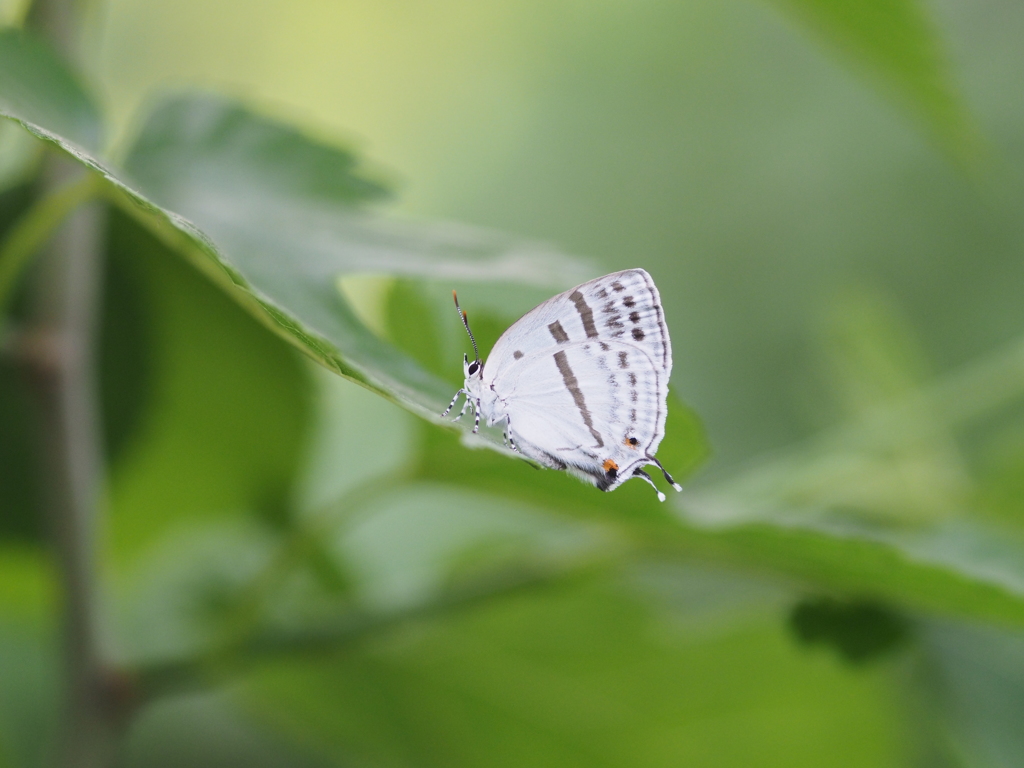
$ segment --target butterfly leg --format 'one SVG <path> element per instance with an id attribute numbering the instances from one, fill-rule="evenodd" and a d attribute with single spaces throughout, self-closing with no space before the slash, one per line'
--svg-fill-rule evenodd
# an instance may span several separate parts
<path id="1" fill-rule="evenodd" d="M 460 395 L 466 394 L 466 389 L 459 389 L 456 393 L 453 399 L 449 405 L 442 414 L 441 413 L 442 418 L 447 416 L 449 412 L 453 409 Z M 468 394 L 467 396 L 467 403 L 468 401 Z"/>
<path id="2" fill-rule="evenodd" d="M 682 492 L 682 488 L 678 483 L 677 484 L 669 473 L 655 457 L 647 456 L 648 460 L 660 469 L 668 483 L 678 492 Z"/>
<path id="3" fill-rule="evenodd" d="M 474 411 L 475 421 L 474 429 L 472 430 L 473 434 L 477 434 L 479 432 L 480 420 L 480 404 L 478 400 L 473 402 L 473 407 Z"/>
<path id="4" fill-rule="evenodd" d="M 471 401 L 467 392 L 467 396 L 459 415 L 453 421 L 458 421 L 462 418 L 470 404 Z"/>
<path id="5" fill-rule="evenodd" d="M 511 446 L 511 449 L 516 452 L 520 452 L 515 443 L 512 432 L 511 421 L 510 416 L 506 416 L 506 428 L 505 433 L 506 443 Z"/>
<path id="6" fill-rule="evenodd" d="M 638 477 L 644 480 L 654 488 L 658 496 L 659 501 L 664 502 L 666 498 L 665 494 L 658 489 L 649 475 L 641 469 L 638 468 L 633 471 L 632 476 L 634 477 Z"/>

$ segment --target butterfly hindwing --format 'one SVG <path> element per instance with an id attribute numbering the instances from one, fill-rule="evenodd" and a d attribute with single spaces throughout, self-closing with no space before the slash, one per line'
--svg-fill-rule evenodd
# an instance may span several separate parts
<path id="1" fill-rule="evenodd" d="M 595 341 L 558 344 L 532 357 L 517 369 L 516 383 L 508 381 L 509 389 L 502 389 L 507 410 L 520 450 L 547 465 L 572 471 L 606 491 L 615 487 L 630 476 L 634 468 L 644 466 L 656 451 L 664 433 L 667 384 L 658 365 L 638 346 L 618 341 Z"/>

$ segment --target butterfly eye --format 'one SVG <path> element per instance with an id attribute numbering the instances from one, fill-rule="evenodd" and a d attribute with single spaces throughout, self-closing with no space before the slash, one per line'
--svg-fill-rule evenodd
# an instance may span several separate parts
<path id="1" fill-rule="evenodd" d="M 468 372 L 469 375 L 475 375 L 479 368 L 480 368 L 480 364 L 476 361 L 475 361 L 469 365 Z"/>

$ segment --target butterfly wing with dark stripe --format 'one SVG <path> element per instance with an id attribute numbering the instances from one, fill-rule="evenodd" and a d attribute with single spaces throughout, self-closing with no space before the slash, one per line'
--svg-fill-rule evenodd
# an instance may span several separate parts
<path id="1" fill-rule="evenodd" d="M 484 378 L 492 383 L 511 375 L 518 361 L 562 344 L 580 341 L 617 341 L 633 345 L 643 350 L 665 374 L 666 385 L 672 366 L 672 350 L 658 292 L 649 274 L 644 269 L 630 269 L 597 278 L 547 300 L 516 321 L 498 340 L 486 361 Z"/>
<path id="2" fill-rule="evenodd" d="M 517 444 L 522 452 L 549 466 L 566 469 L 605 490 L 611 490 L 632 475 L 632 470 L 649 464 L 663 436 L 665 417 L 665 398 L 661 394 L 661 372 L 645 353 L 634 346 L 619 342 L 605 342 L 605 348 L 592 341 L 565 344 L 525 365 L 519 381 L 530 385 L 514 388 L 504 399 Z"/>
<path id="3" fill-rule="evenodd" d="M 499 339 L 485 365 L 484 378 L 504 401 L 520 450 L 547 465 L 568 470 L 609 491 L 632 475 L 632 470 L 650 462 L 664 434 L 668 382 L 672 364 L 671 348 L 656 287 L 645 270 L 633 269 L 601 277 L 550 299 L 520 319 Z"/>

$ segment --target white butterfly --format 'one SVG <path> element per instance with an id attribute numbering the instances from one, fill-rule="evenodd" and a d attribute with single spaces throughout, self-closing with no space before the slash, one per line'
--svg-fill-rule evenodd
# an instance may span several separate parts
<path id="1" fill-rule="evenodd" d="M 442 416 L 449 414 L 461 394 L 467 396 L 457 421 L 472 404 L 475 414 L 474 433 L 478 431 L 481 414 L 490 427 L 504 422 L 506 440 L 512 448 L 550 468 L 564 470 L 604 491 L 611 491 L 632 477 L 639 477 L 654 486 L 661 501 L 665 499 L 643 467 L 656 465 L 676 491 L 682 490 L 654 456 L 664 435 L 667 407 L 668 382 L 672 366 L 671 346 L 657 290 L 649 274 L 642 269 L 631 269 L 597 278 L 547 300 L 514 323 L 497 341 L 485 365 L 481 362 L 466 314 L 454 301 L 475 349 L 475 361 L 464 358 L 465 383 Z"/>

